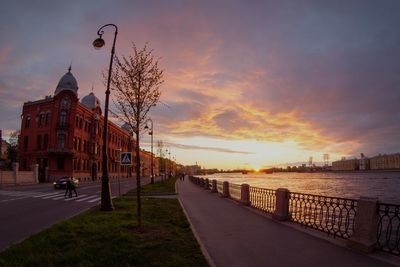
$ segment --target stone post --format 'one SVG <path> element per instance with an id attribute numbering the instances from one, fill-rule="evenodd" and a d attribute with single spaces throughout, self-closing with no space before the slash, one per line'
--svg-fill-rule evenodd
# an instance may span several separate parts
<path id="1" fill-rule="evenodd" d="M 283 221 L 287 220 L 289 217 L 289 190 L 284 188 L 278 188 L 276 191 L 276 202 L 275 211 L 272 217 L 276 220 Z"/>
<path id="2" fill-rule="evenodd" d="M 250 186 L 247 184 L 242 184 L 241 187 L 241 199 L 240 201 L 243 205 L 250 206 L 251 202 L 250 201 Z"/>
<path id="3" fill-rule="evenodd" d="M 377 205 L 378 199 L 376 198 L 360 197 L 357 203 L 357 214 L 355 219 L 355 223 L 354 232 L 351 238 L 348 239 L 347 244 L 348 247 L 367 253 L 371 252 L 375 249 L 377 238 L 377 232 L 379 220 L 379 216 L 377 212 Z"/>
<path id="4" fill-rule="evenodd" d="M 38 170 L 39 166 L 38 164 L 32 164 L 32 168 L 33 182 L 35 183 L 39 183 L 39 174 Z"/>
<path id="5" fill-rule="evenodd" d="M 223 183 L 223 188 L 222 197 L 228 197 L 230 196 L 229 189 L 229 182 L 225 181 Z"/>
<path id="6" fill-rule="evenodd" d="M 212 181 L 212 186 L 211 193 L 217 193 L 218 192 L 217 187 L 217 182 L 214 178 Z"/>
<path id="7" fill-rule="evenodd" d="M 208 190 L 210 183 L 208 178 L 205 179 L 204 189 Z"/>
<path id="8" fill-rule="evenodd" d="M 13 171 L 13 180 L 15 185 L 16 185 L 18 181 L 19 171 L 19 164 L 18 162 L 14 162 L 12 165 Z"/>

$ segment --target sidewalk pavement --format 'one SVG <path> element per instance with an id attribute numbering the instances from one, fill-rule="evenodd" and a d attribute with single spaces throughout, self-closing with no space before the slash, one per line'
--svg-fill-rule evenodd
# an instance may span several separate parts
<path id="1" fill-rule="evenodd" d="M 333 244 L 264 217 L 231 200 L 221 198 L 218 195 L 193 184 L 186 178 L 185 181 L 177 181 L 177 188 L 180 200 L 197 237 L 203 248 L 211 259 L 211 265 L 219 267 L 239 267 L 308 266 L 313 266 L 364 267 L 375 266 L 379 267 L 394 266 L 363 254 Z"/>

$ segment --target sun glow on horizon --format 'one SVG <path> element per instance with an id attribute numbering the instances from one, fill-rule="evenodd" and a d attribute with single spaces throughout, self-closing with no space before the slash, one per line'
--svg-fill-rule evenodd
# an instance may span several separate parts
<path id="1" fill-rule="evenodd" d="M 252 169 L 258 172 L 262 169 L 269 168 L 279 165 L 284 166 L 289 163 L 300 162 L 306 162 L 311 155 L 315 161 L 322 161 L 322 156 L 325 151 L 309 150 L 302 148 L 299 144 L 292 140 L 281 142 L 265 142 L 254 140 L 230 140 L 207 137 L 195 137 L 189 138 L 180 137 L 168 139 L 167 146 L 171 146 L 171 150 L 180 164 L 191 165 L 197 164 L 205 168 L 232 169 Z M 332 152 L 330 156 L 332 160 L 340 157 L 340 155 Z"/>

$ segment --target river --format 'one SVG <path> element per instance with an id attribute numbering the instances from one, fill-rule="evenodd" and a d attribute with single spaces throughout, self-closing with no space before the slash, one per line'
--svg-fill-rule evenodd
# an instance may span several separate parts
<path id="1" fill-rule="evenodd" d="M 326 172 L 306 173 L 284 172 L 271 173 L 273 174 L 255 173 L 250 173 L 246 174 L 238 173 L 219 173 L 210 175 L 200 176 L 206 178 L 227 181 L 236 184 L 247 183 L 252 186 L 271 189 L 286 188 L 293 192 L 313 194 L 336 197 L 351 198 L 358 198 L 361 196 L 372 197 L 376 197 L 382 202 L 396 204 L 400 204 L 400 172 L 357 172 L 341 173 Z"/>

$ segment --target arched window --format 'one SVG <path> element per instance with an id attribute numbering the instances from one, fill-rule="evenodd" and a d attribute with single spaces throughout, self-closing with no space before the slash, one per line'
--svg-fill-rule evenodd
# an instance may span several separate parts
<path id="1" fill-rule="evenodd" d="M 25 123 L 25 128 L 29 128 L 31 119 L 30 115 L 29 114 L 26 118 Z"/>
<path id="2" fill-rule="evenodd" d="M 48 113 L 46 113 L 45 119 L 45 123 L 47 126 L 50 122 L 51 113 L 49 111 Z"/>
<path id="3" fill-rule="evenodd" d="M 39 116 L 39 126 L 43 126 L 45 123 L 45 114 L 43 113 L 42 112 Z"/>
<path id="4" fill-rule="evenodd" d="M 58 148 L 65 148 L 65 141 L 66 137 L 65 134 L 59 134 L 58 137 Z"/>

